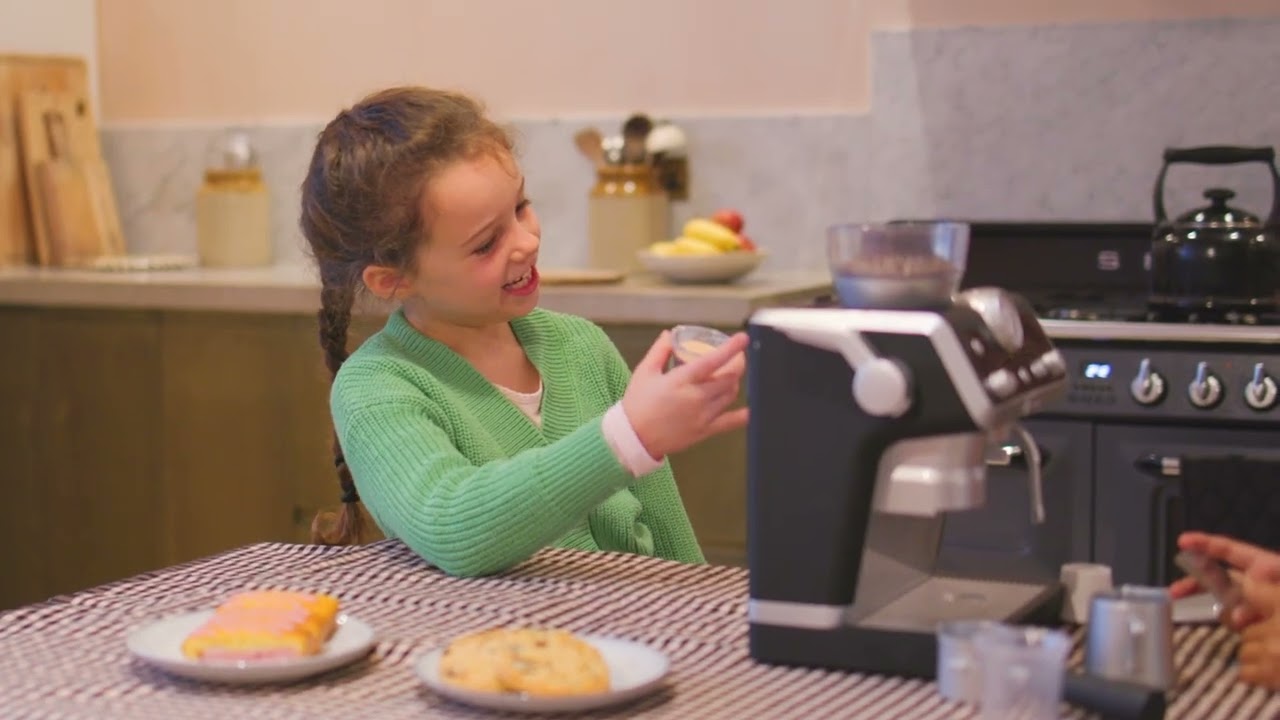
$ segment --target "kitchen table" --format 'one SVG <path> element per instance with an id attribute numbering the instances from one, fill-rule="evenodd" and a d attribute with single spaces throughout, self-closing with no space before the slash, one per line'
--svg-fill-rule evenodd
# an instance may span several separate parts
<path id="1" fill-rule="evenodd" d="M 942 700 L 931 683 L 918 680 L 758 664 L 748 657 L 745 614 L 747 571 L 730 566 L 692 566 L 625 554 L 548 549 L 503 575 L 477 579 L 452 578 L 432 568 L 397 541 L 384 541 L 363 546 L 339 548 L 296 544 L 257 544 L 0 614 L 0 715 L 6 718 L 164 719 L 295 718 L 482 718 L 496 715 L 442 699 L 421 685 L 412 669 L 415 658 L 461 633 L 500 624 L 542 624 L 633 639 L 664 651 L 672 662 L 665 688 L 644 698 L 587 717 L 704 718 L 966 718 L 975 713 Z M 174 678 L 130 658 L 123 640 L 130 629 L 169 614 L 211 607 L 232 592 L 252 588 L 279 588 L 335 592 L 351 615 L 373 625 L 379 640 L 369 657 L 339 670 L 284 686 L 221 686 Z M 1231 661 L 1237 644 L 1232 634 L 1213 626 L 1182 626 L 1176 632 L 1177 660 L 1184 688 L 1171 705 L 1168 717 L 1251 718 L 1280 716 L 1280 696 L 1237 683 Z M 1073 663 L 1080 658 L 1078 631 Z"/>

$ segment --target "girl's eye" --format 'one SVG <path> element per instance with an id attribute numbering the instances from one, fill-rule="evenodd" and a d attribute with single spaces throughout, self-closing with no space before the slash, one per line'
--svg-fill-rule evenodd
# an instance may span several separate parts
<path id="1" fill-rule="evenodd" d="M 491 251 L 496 246 L 498 239 L 497 235 L 480 246 L 476 248 L 473 252 L 476 255 L 484 255 Z"/>
<path id="2" fill-rule="evenodd" d="M 516 206 L 516 214 L 519 215 L 526 209 L 531 205 L 531 201 L 526 198 L 520 201 Z"/>

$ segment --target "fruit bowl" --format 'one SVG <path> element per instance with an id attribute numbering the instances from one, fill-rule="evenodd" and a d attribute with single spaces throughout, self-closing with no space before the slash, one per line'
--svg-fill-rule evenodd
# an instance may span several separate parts
<path id="1" fill-rule="evenodd" d="M 744 221 L 740 212 L 725 207 L 708 217 L 694 217 L 685 222 L 678 237 L 671 240 L 656 242 L 638 252 L 638 258 L 643 267 L 671 282 L 680 283 L 724 283 L 739 279 L 757 268 L 765 256 L 749 238 L 742 234 Z"/>
<path id="2" fill-rule="evenodd" d="M 708 254 L 670 255 L 658 254 L 645 249 L 638 252 L 638 259 L 645 268 L 671 282 L 680 283 L 720 283 L 734 281 L 754 271 L 767 255 L 760 250 L 750 251 L 742 250 Z"/>

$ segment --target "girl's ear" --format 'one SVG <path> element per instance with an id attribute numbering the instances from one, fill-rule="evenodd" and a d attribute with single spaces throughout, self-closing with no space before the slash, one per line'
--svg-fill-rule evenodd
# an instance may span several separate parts
<path id="1" fill-rule="evenodd" d="M 402 300 L 406 298 L 413 292 L 408 278 L 400 270 L 385 266 L 369 265 L 362 272 L 362 279 L 365 285 L 374 296 L 384 300 Z"/>

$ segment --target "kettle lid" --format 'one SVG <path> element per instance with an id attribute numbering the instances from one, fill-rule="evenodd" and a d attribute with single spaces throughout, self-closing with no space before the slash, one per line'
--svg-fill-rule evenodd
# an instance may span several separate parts
<path id="1" fill-rule="evenodd" d="M 1260 218 L 1248 212 L 1226 204 L 1236 194 L 1233 190 L 1225 188 L 1211 188 L 1204 191 L 1203 196 L 1210 201 L 1209 205 L 1191 210 L 1177 217 L 1175 223 L 1181 225 L 1195 225 L 1215 227 L 1256 227 L 1262 224 Z"/>

